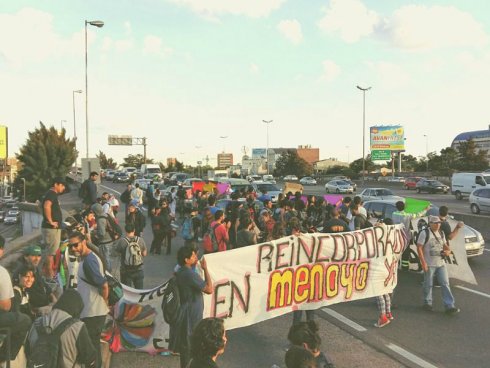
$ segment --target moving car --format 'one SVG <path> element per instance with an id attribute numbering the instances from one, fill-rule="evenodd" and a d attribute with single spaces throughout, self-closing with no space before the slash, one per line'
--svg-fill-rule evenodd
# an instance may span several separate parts
<path id="1" fill-rule="evenodd" d="M 7 214 L 7 215 L 4 219 L 4 223 L 7 224 L 16 224 L 18 221 L 18 216 L 16 215 Z"/>
<path id="2" fill-rule="evenodd" d="M 259 175 L 248 175 L 247 177 L 246 175 L 246 180 L 248 180 L 249 182 L 258 181 L 256 180 L 260 180 L 263 178 Z"/>
<path id="3" fill-rule="evenodd" d="M 285 181 L 298 181 L 298 177 L 295 175 L 287 175 L 282 179 Z"/>
<path id="4" fill-rule="evenodd" d="M 407 177 L 405 180 L 404 184 L 404 188 L 408 190 L 417 188 L 416 187 L 416 183 L 420 180 L 424 178 L 420 177 Z"/>
<path id="5" fill-rule="evenodd" d="M 283 191 L 274 184 L 269 182 L 260 181 L 256 181 L 252 183 L 252 186 L 259 197 L 264 191 L 267 191 L 267 193 L 271 198 L 272 203 L 276 203 L 278 199 L 279 194 Z"/>
<path id="6" fill-rule="evenodd" d="M 486 173 L 454 173 L 452 176 L 451 193 L 455 195 L 456 199 L 461 200 L 464 196 L 468 196 L 475 189 L 485 187 L 490 187 L 490 175 Z"/>
<path id="7" fill-rule="evenodd" d="M 273 176 L 274 175 L 267 174 L 265 175 L 263 175 L 262 180 L 265 182 L 269 182 L 275 184 L 276 182 Z"/>
<path id="8" fill-rule="evenodd" d="M 417 193 L 425 192 L 430 193 L 442 193 L 447 194 L 449 190 L 449 186 L 446 185 L 437 180 L 420 179 L 416 184 L 416 189 Z"/>
<path id="9" fill-rule="evenodd" d="M 7 215 L 18 216 L 20 215 L 20 211 L 18 207 L 12 207 L 9 211 L 8 209 Z"/>
<path id="10" fill-rule="evenodd" d="M 115 183 L 126 183 L 130 181 L 130 177 L 124 172 L 116 172 L 113 177 L 112 182 Z"/>
<path id="11" fill-rule="evenodd" d="M 395 202 L 400 200 L 404 200 L 404 198 L 399 196 L 394 195 L 392 191 L 388 189 L 384 188 L 365 188 L 360 194 L 361 198 L 365 203 L 365 201 L 374 200 L 380 200 L 378 199 L 385 200 L 394 200 Z"/>
<path id="12" fill-rule="evenodd" d="M 110 181 L 108 180 L 112 181 L 115 173 L 117 171 L 113 170 L 107 170 L 105 173 L 104 179 Z"/>
<path id="13" fill-rule="evenodd" d="M 302 177 L 299 182 L 303 185 L 317 185 L 317 180 L 311 177 Z"/>
<path id="14" fill-rule="evenodd" d="M 347 181 L 343 180 L 331 180 L 325 184 L 325 189 L 327 193 L 353 193 L 354 189 Z"/>
<path id="15" fill-rule="evenodd" d="M 394 211 L 396 211 L 396 205 L 397 200 L 371 200 L 373 201 L 368 201 L 363 204 L 372 222 L 376 222 L 378 219 L 391 218 Z M 473 228 L 465 224 L 463 228 L 465 240 L 466 253 L 468 258 L 482 255 L 484 252 L 484 248 L 485 242 L 480 232 Z M 438 216 L 439 212 L 439 208 L 431 204 L 430 208 L 427 212 L 427 215 L 431 215 Z"/>
<path id="16" fill-rule="evenodd" d="M 471 212 L 478 215 L 481 211 L 490 212 L 490 188 L 480 188 L 475 190 L 469 195 L 469 200 Z"/>

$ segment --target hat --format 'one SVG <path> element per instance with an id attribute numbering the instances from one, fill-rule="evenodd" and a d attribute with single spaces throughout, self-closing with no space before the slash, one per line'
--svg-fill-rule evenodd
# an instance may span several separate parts
<path id="1" fill-rule="evenodd" d="M 25 248 L 24 247 L 23 253 L 24 255 L 37 256 L 41 256 L 41 247 L 37 245 L 31 245 Z"/>
<path id="2" fill-rule="evenodd" d="M 431 215 L 430 217 L 429 215 L 428 222 L 431 223 L 440 223 L 442 222 L 438 216 Z"/>
<path id="3" fill-rule="evenodd" d="M 136 199 L 134 199 L 130 201 L 129 206 L 131 206 L 138 207 L 139 203 L 140 202 Z"/>
<path id="4" fill-rule="evenodd" d="M 55 177 L 53 180 L 53 184 L 61 184 L 65 186 L 67 186 L 65 178 L 61 177 Z"/>

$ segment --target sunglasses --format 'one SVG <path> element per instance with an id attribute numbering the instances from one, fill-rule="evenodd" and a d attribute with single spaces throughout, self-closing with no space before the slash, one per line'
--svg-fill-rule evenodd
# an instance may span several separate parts
<path id="1" fill-rule="evenodd" d="M 80 243 L 81 242 L 77 242 L 75 243 L 68 243 L 68 247 L 71 248 L 77 247 Z"/>

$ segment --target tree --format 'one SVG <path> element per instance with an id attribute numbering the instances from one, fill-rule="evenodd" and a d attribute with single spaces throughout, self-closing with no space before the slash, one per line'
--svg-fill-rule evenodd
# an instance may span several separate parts
<path id="1" fill-rule="evenodd" d="M 487 150 L 478 150 L 475 142 L 471 139 L 465 142 L 461 142 L 457 148 L 459 156 L 459 163 L 457 169 L 464 171 L 482 171 L 488 168 L 489 163 L 487 157 Z"/>
<path id="2" fill-rule="evenodd" d="M 107 158 L 105 154 L 101 151 L 98 152 L 100 153 L 95 156 L 99 159 L 99 161 L 101 169 L 116 169 L 117 165 L 117 161 L 116 163 L 112 158 Z"/>
<path id="3" fill-rule="evenodd" d="M 363 162 L 362 158 L 360 158 L 356 160 L 351 162 L 349 166 L 351 170 L 362 175 L 363 163 Z M 365 160 L 365 168 L 367 173 L 371 172 L 375 170 L 377 166 L 371 160 L 368 156 Z"/>
<path id="4" fill-rule="evenodd" d="M 58 132 L 52 125 L 49 129 L 40 121 L 40 127 L 33 132 L 28 132 L 28 138 L 25 144 L 20 149 L 20 153 L 16 156 L 23 166 L 18 175 L 19 178 L 24 178 L 26 182 L 26 195 L 28 200 L 33 201 L 39 199 L 49 188 L 52 182 L 55 177 L 65 177 L 74 163 L 77 155 L 75 148 L 75 140 L 65 138 L 65 128 Z"/>
<path id="5" fill-rule="evenodd" d="M 133 167 L 140 168 L 143 163 L 145 163 L 143 155 L 139 154 L 133 155 L 131 154 L 124 158 L 124 162 L 121 166 L 128 167 Z M 154 159 L 150 159 L 146 158 L 146 163 L 150 163 L 150 164 L 154 163 Z"/>
<path id="6" fill-rule="evenodd" d="M 276 168 L 274 172 L 275 176 L 294 175 L 301 177 L 307 175 L 311 175 L 312 171 L 312 166 L 299 156 L 296 151 L 285 151 L 279 158 L 276 162 Z"/>

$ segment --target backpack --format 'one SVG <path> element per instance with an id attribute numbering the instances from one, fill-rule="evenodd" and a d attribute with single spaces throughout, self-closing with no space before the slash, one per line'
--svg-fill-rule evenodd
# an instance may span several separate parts
<path id="1" fill-rule="evenodd" d="M 124 263 L 125 266 L 133 267 L 137 267 L 143 265 L 143 260 L 141 248 L 138 242 L 140 238 L 136 236 L 130 239 L 126 237 L 124 239 L 127 244 L 125 252 Z"/>
<path id="2" fill-rule="evenodd" d="M 106 231 L 110 236 L 113 241 L 119 239 L 122 235 L 122 231 L 121 227 L 117 224 L 112 216 L 108 215 L 104 216 L 96 216 L 96 220 L 102 217 L 106 219 Z"/>
<path id="3" fill-rule="evenodd" d="M 215 233 L 215 229 L 221 224 L 215 224 L 213 227 L 209 226 L 207 231 L 206 232 L 203 237 L 203 247 L 206 252 L 209 253 L 217 252 L 219 248 L 217 239 Z"/>
<path id="4" fill-rule="evenodd" d="M 128 204 L 130 201 L 131 200 L 130 195 L 130 191 L 126 189 L 121 195 L 120 198 L 121 202 Z"/>
<path id="5" fill-rule="evenodd" d="M 169 324 L 173 324 L 178 320 L 180 309 L 180 294 L 179 290 L 176 276 L 174 275 L 167 283 L 165 289 L 163 293 L 162 305 L 161 306 L 164 320 Z"/>
<path id="6" fill-rule="evenodd" d="M 60 348 L 60 336 L 73 324 L 79 320 L 75 318 L 71 317 L 61 322 L 54 330 L 41 324 L 34 326 L 38 334 L 38 339 L 35 344 L 28 353 L 27 368 L 50 367 L 55 368 L 59 366 Z"/>
<path id="7" fill-rule="evenodd" d="M 86 179 L 81 185 L 78 192 L 78 197 L 82 199 L 85 199 L 88 195 L 88 179 Z"/>
<path id="8" fill-rule="evenodd" d="M 425 221 L 423 220 L 419 220 L 419 223 L 417 224 L 418 230 L 417 234 L 415 238 L 415 245 L 417 245 L 421 233 L 424 232 L 425 232 L 425 240 L 423 245 L 425 246 L 426 245 L 428 241 L 430 236 L 429 231 L 429 227 Z"/>
<path id="9" fill-rule="evenodd" d="M 182 237 L 186 240 L 190 240 L 194 239 L 194 233 L 192 221 L 192 218 L 189 217 L 185 219 L 183 223 L 181 233 Z"/>

